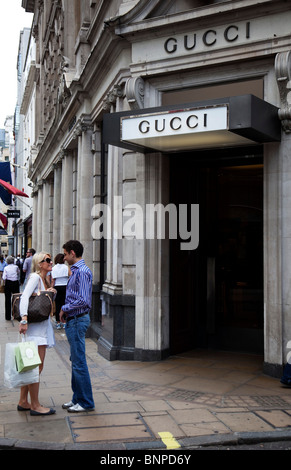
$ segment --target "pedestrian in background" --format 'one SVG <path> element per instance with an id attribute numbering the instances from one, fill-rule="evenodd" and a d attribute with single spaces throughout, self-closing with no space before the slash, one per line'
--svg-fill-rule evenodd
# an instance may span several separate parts
<path id="1" fill-rule="evenodd" d="M 69 277 L 71 273 L 69 267 L 65 264 L 64 259 L 64 253 L 60 253 L 55 256 L 54 262 L 55 264 L 52 269 L 52 286 L 56 289 L 57 293 L 55 301 L 55 315 L 56 317 L 57 329 L 59 329 L 66 325 L 60 322 L 60 316 L 59 318 L 60 311 L 62 307 L 65 303 L 66 293 L 66 289 Z"/>
<path id="2" fill-rule="evenodd" d="M 5 284 L 4 288 L 5 298 L 5 318 L 7 321 L 11 320 L 11 305 L 12 293 L 19 293 L 19 282 L 20 272 L 18 266 L 14 263 L 14 259 L 12 256 L 8 256 L 6 260 L 7 264 L 4 268 L 3 274 L 2 278 Z"/>
<path id="3" fill-rule="evenodd" d="M 30 275 L 32 260 L 33 255 L 34 257 L 35 251 L 33 248 L 31 248 L 27 250 L 26 257 L 23 264 L 23 268 L 22 269 L 25 274 L 24 285 L 24 287 Z"/>
<path id="4" fill-rule="evenodd" d="M 0 284 L 2 283 L 2 279 L 3 273 L 5 266 L 7 266 L 7 262 L 5 261 L 3 256 L 1 254 L 0 259 Z"/>
<path id="5" fill-rule="evenodd" d="M 23 271 L 23 266 L 24 262 L 23 255 L 22 257 L 19 253 L 15 261 L 15 263 L 19 268 L 20 272 L 20 276 L 19 281 L 20 279 L 20 284 L 21 286 L 24 282 L 25 277 L 25 273 Z"/>
<path id="6" fill-rule="evenodd" d="M 91 382 L 86 359 L 85 344 L 85 335 L 90 323 L 89 312 L 91 308 L 92 298 L 92 272 L 86 265 L 82 258 L 83 252 L 83 246 L 78 240 L 71 240 L 63 245 L 64 253 L 64 260 L 68 263 L 71 268 L 71 274 L 67 285 L 65 302 L 60 313 L 60 321 L 66 321 L 66 333 L 68 341 L 70 345 L 70 355 L 72 366 L 72 378 L 71 382 L 73 394 L 71 402 L 63 404 L 63 408 L 71 412 L 76 413 L 84 411 L 94 411 L 94 405 Z"/>

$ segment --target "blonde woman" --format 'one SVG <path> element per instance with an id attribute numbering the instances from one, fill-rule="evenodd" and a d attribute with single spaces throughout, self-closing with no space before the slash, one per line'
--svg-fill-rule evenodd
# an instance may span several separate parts
<path id="1" fill-rule="evenodd" d="M 46 349 L 48 347 L 53 347 L 55 343 L 54 333 L 50 318 L 40 323 L 28 323 L 28 314 L 27 312 L 29 299 L 31 295 L 39 290 L 52 290 L 56 292 L 50 285 L 48 275 L 52 269 L 52 263 L 51 256 L 43 251 L 34 255 L 32 261 L 31 273 L 22 295 L 20 305 L 20 314 L 22 318 L 19 327 L 20 334 L 25 334 L 28 341 L 34 341 L 38 346 L 38 350 L 42 363 L 39 367 L 40 374 L 43 368 Z M 46 408 L 40 405 L 38 396 L 39 394 L 39 383 L 35 383 L 21 388 L 19 403 L 17 407 L 18 411 L 26 411 L 30 410 L 30 415 L 35 416 L 55 414 L 55 410 L 51 408 Z M 28 393 L 30 394 L 31 404 L 28 401 Z"/>

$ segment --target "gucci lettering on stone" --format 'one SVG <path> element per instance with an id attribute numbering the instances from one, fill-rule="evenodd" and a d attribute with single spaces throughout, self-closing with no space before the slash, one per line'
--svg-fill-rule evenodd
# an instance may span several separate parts
<path id="1" fill-rule="evenodd" d="M 215 45 L 220 38 L 227 43 L 232 43 L 236 41 L 241 38 L 250 39 L 250 22 L 247 22 L 243 25 L 234 25 L 236 24 L 228 25 L 223 31 L 219 31 L 215 29 L 209 29 L 203 32 L 196 33 L 190 34 L 186 34 L 181 40 L 175 37 L 171 37 L 166 39 L 164 43 L 164 49 L 168 54 L 172 54 L 182 49 L 186 51 L 195 51 L 195 48 L 201 46 L 210 47 Z"/>

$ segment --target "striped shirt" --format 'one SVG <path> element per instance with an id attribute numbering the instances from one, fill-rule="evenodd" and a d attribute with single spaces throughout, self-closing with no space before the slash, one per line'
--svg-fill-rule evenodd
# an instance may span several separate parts
<path id="1" fill-rule="evenodd" d="M 63 312 L 65 312 L 68 317 L 79 315 L 86 313 L 91 309 L 92 301 L 92 274 L 91 270 L 87 267 L 83 259 L 78 261 L 78 262 L 71 266 L 71 275 L 67 284 L 65 304 L 62 308 Z"/>

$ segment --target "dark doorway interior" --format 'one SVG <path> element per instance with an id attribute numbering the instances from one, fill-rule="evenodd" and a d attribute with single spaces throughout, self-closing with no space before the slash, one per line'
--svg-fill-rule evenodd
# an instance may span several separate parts
<path id="1" fill-rule="evenodd" d="M 170 330 L 171 352 L 173 354 L 200 347 L 261 353 L 263 349 L 263 166 L 260 148 L 253 149 L 240 149 L 216 152 L 174 155 L 170 155 L 170 192 L 171 202 L 177 204 L 199 204 L 199 247 L 192 251 L 181 251 L 180 246 L 181 240 L 170 240 Z"/>

